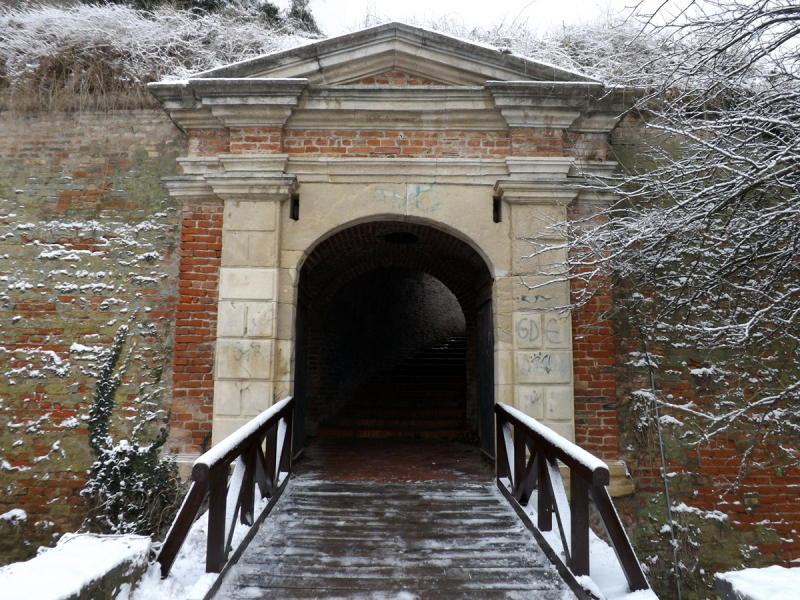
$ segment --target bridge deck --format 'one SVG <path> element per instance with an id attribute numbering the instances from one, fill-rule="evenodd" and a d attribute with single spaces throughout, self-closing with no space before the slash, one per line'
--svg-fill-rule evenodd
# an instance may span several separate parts
<path id="1" fill-rule="evenodd" d="M 448 453 L 439 443 L 439 464 L 426 458 L 415 463 L 430 462 L 425 468 L 413 467 L 415 461 L 402 459 L 414 455 L 419 460 L 432 445 L 396 444 L 392 454 L 384 441 L 370 450 L 368 442 L 359 441 L 332 453 L 333 447 L 312 450 L 300 470 L 239 561 L 226 576 L 216 597 L 234 600 L 243 598 L 410 599 L 419 598 L 516 598 L 557 600 L 575 598 L 490 480 L 490 473 L 467 445 L 452 445 Z M 361 472 L 354 467 L 356 462 L 366 466 Z M 385 461 L 393 454 L 393 467 Z"/>

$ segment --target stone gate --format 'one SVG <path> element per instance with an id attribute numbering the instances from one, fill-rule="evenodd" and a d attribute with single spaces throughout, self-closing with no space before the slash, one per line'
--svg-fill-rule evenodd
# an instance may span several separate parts
<path id="1" fill-rule="evenodd" d="M 566 249 L 556 249 L 533 257 L 532 237 L 546 238 L 549 224 L 566 221 L 571 206 L 589 207 L 604 200 L 578 187 L 586 176 L 610 173 L 608 137 L 627 105 L 625 94 L 579 74 L 408 25 L 391 23 L 201 73 L 186 81 L 160 82 L 149 86 L 173 120 L 189 137 L 189 155 L 178 160 L 183 174 L 165 180 L 170 192 L 184 203 L 181 246 L 181 297 L 177 313 L 174 361 L 173 435 L 179 449 L 191 454 L 199 450 L 202 432 L 187 425 L 213 411 L 213 440 L 220 440 L 279 398 L 293 393 L 305 410 L 307 430 L 324 414 L 319 343 L 331 318 L 331 300 L 356 278 L 390 268 L 408 278 L 420 273 L 437 281 L 402 284 L 438 294 L 452 293 L 462 313 L 468 365 L 468 418 L 486 450 L 493 453 L 492 406 L 496 400 L 513 405 L 574 440 L 574 388 L 602 375 L 602 368 L 574 370 L 575 361 L 592 352 L 591 340 L 576 358 L 570 315 L 561 309 L 570 303 L 569 285 L 541 273 L 568 268 Z M 613 463 L 614 450 L 600 453 Z"/>

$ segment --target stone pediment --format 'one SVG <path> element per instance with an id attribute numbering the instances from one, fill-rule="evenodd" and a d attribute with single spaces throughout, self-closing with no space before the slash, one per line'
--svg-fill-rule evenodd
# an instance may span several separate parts
<path id="1" fill-rule="evenodd" d="M 577 73 L 519 56 L 485 45 L 478 44 L 422 28 L 400 23 L 389 23 L 225 66 L 197 74 L 193 78 L 306 78 L 311 85 L 324 85 L 376 83 L 368 80 L 385 78 L 390 86 L 398 77 L 380 77 L 397 73 L 419 85 L 483 86 L 488 81 L 595 82 L 590 78 Z"/>
<path id="2" fill-rule="evenodd" d="M 187 80 L 151 83 L 148 87 L 183 130 L 247 128 L 258 127 L 285 131 L 379 129 L 426 131 L 502 131 L 527 128 L 562 129 L 571 128 L 589 132 L 609 131 L 626 107 L 625 91 L 606 89 L 602 83 L 578 73 L 429 30 L 400 23 L 389 23 L 199 73 Z"/>

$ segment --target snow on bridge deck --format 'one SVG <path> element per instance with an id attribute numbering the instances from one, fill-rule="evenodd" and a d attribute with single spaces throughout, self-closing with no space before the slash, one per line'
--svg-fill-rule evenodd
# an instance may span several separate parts
<path id="1" fill-rule="evenodd" d="M 233 600 L 255 598 L 398 599 L 433 598 L 486 599 L 512 598 L 563 600 L 575 598 L 492 481 L 492 472 L 476 448 L 455 444 L 385 441 L 379 445 L 364 440 L 330 446 L 316 444 L 308 450 L 287 490 L 239 560 L 224 577 L 216 597 Z"/>
<path id="2" fill-rule="evenodd" d="M 330 481 L 307 478 L 294 481 L 240 559 L 225 578 L 216 597 L 234 600 L 248 598 L 350 598 L 463 598 L 533 598 L 545 600 L 560 600 L 574 597 L 527 530 L 490 481 L 470 484 L 455 482 L 380 483 L 361 481 Z"/>

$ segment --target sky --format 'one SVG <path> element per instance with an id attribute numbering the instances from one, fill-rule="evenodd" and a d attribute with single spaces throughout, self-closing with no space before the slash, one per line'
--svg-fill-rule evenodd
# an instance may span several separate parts
<path id="1" fill-rule="evenodd" d="M 593 21 L 605 10 L 620 11 L 635 4 L 635 0 L 440 0 L 310 0 L 309 6 L 323 32 L 329 36 L 339 35 L 360 28 L 366 15 L 375 14 L 400 21 L 413 17 L 419 20 L 442 17 L 446 15 L 459 20 L 468 27 L 489 26 L 496 23 L 527 22 L 532 29 L 546 30 L 564 23 L 568 24 L 583 21 Z M 289 4 L 289 0 L 271 0 L 283 9 Z"/>

